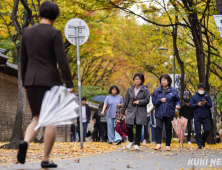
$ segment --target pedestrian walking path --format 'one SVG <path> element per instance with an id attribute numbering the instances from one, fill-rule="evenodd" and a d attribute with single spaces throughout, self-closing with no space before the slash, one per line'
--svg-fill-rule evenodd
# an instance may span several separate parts
<path id="1" fill-rule="evenodd" d="M 210 145 L 206 146 L 206 149 L 198 150 L 195 144 L 191 145 L 185 144 L 183 149 L 180 148 L 180 144 L 173 144 L 173 147 L 171 151 L 166 151 L 163 149 L 160 151 L 153 151 L 155 144 L 147 144 L 147 146 L 141 146 L 140 151 L 128 150 L 124 150 L 125 144 L 122 144 L 119 148 L 120 149 L 109 152 L 90 156 L 57 161 L 54 162 L 59 165 L 57 169 L 65 169 L 69 170 L 73 169 L 78 170 L 123 170 L 127 169 L 144 170 L 166 170 L 189 169 L 193 168 L 197 169 L 210 167 L 211 164 L 213 168 L 214 167 L 222 167 L 222 144 Z M 24 165 L 19 164 L 9 165 L 1 165 L 0 168 L 1 170 L 8 169 L 15 169 L 19 170 L 30 169 L 41 169 L 39 161 L 34 163 L 27 163 Z M 164 147 L 164 144 L 161 145 Z"/>

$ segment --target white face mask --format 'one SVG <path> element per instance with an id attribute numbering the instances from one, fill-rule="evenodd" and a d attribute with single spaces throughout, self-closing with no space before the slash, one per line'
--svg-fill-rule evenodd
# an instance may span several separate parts
<path id="1" fill-rule="evenodd" d="M 204 91 L 202 90 L 198 90 L 198 93 L 201 95 L 205 94 L 204 93 Z"/>

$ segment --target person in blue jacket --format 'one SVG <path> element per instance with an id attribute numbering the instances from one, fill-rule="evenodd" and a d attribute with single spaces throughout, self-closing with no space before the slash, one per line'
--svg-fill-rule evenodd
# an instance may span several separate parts
<path id="1" fill-rule="evenodd" d="M 193 110 L 194 108 L 194 122 L 196 134 L 196 142 L 198 146 L 199 149 L 202 149 L 202 147 L 205 147 L 205 142 L 210 132 L 210 117 L 211 113 L 210 112 L 210 108 L 212 107 L 212 103 L 211 99 L 209 95 L 205 93 L 205 84 L 203 83 L 199 83 L 198 85 L 198 89 L 197 93 L 192 96 L 190 100 L 190 106 Z M 201 125 L 202 123 L 204 132 L 202 135 L 201 132 Z"/>
<path id="2" fill-rule="evenodd" d="M 172 126 L 171 122 L 173 119 L 175 115 L 175 108 L 180 109 L 181 102 L 180 98 L 176 89 L 171 86 L 172 81 L 171 77 L 167 74 L 163 74 L 160 78 L 160 82 L 161 86 L 154 91 L 152 99 L 153 104 L 155 107 L 156 128 L 156 141 L 157 145 L 155 149 L 156 150 L 160 150 L 161 148 L 161 141 L 162 137 L 163 123 L 165 123 L 166 131 L 166 150 L 170 150 L 171 139 L 172 137 Z"/>

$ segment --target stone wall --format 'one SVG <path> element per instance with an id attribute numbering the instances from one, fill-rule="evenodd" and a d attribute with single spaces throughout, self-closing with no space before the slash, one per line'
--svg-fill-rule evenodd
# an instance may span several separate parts
<path id="1" fill-rule="evenodd" d="M 17 108 L 18 98 L 18 86 L 17 81 L 19 80 L 15 77 L 10 76 L 1 72 L 0 73 L 0 140 L 1 142 L 10 141 L 10 138 L 12 134 L 13 124 L 14 121 Z M 26 112 L 26 114 L 24 118 L 24 130 L 30 122 L 31 112 L 27 101 Z"/>
<path id="2" fill-rule="evenodd" d="M 12 134 L 14 120 L 15 118 L 17 108 L 18 90 L 18 80 L 16 77 L 10 76 L 1 72 L 0 73 L 0 142 L 6 142 L 10 141 L 10 138 Z M 67 129 L 67 140 L 69 143 L 70 139 L 70 125 L 69 125 L 65 128 L 65 126 L 61 126 L 57 128 L 57 136 L 56 141 L 59 142 L 65 142 L 65 129 L 66 129 Z M 26 110 L 24 118 L 24 125 L 23 129 L 25 134 L 25 130 L 30 122 L 31 116 L 31 111 L 27 100 Z M 88 130 L 93 130 L 93 122 L 91 121 L 88 127 Z M 92 116 L 95 111 L 96 110 L 92 109 Z"/>

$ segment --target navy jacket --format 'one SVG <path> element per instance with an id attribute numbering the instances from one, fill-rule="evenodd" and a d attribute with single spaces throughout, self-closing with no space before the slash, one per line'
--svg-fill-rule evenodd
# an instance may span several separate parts
<path id="1" fill-rule="evenodd" d="M 159 119 L 162 119 L 163 115 L 167 117 L 174 117 L 175 115 L 175 109 L 176 105 L 181 105 L 181 101 L 179 96 L 177 90 L 171 86 L 169 87 L 169 91 L 164 95 L 162 91 L 162 86 L 161 86 L 155 90 L 153 94 L 152 99 L 153 104 L 155 107 L 155 117 Z M 166 98 L 166 102 L 164 103 L 163 104 L 161 100 L 162 98 Z"/>
<path id="2" fill-rule="evenodd" d="M 202 118 L 210 118 L 210 109 L 212 106 L 212 102 L 210 96 L 207 94 L 200 95 L 198 92 L 192 96 L 190 100 L 190 106 L 193 110 L 194 108 L 194 119 L 197 118 L 195 119 Z M 198 107 L 198 103 L 202 101 L 202 99 L 204 99 L 208 102 L 205 105 L 199 106 Z"/>

